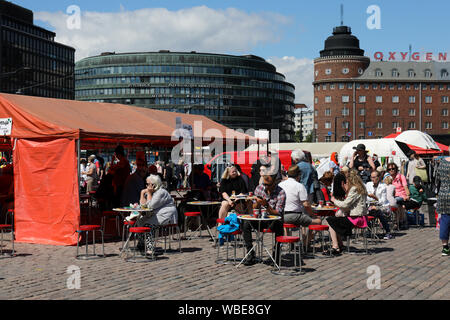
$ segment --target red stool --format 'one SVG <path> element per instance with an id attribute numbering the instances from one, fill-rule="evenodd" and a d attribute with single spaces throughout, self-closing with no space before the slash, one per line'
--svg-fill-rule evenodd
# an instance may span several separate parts
<path id="1" fill-rule="evenodd" d="M 316 237 L 317 233 L 319 233 L 322 247 L 322 252 L 324 252 L 324 231 L 328 231 L 329 233 L 329 226 L 327 225 L 309 225 L 308 228 L 309 230 L 314 231 L 313 242 L 313 257 L 316 258 L 316 257 L 320 258 L 324 256 L 317 256 L 315 253 L 315 247 Z M 329 241 L 327 245 L 329 249 L 330 247 Z M 329 239 L 331 238 L 329 235 Z M 331 257 L 331 253 L 330 251 L 330 255 Z"/>
<path id="2" fill-rule="evenodd" d="M 130 238 L 133 234 L 133 241 L 134 245 L 133 256 L 132 258 L 128 258 L 128 256 L 124 259 L 128 262 L 147 262 L 155 260 L 154 249 L 152 250 L 151 259 L 148 259 L 148 252 L 147 254 L 148 249 L 147 242 L 145 238 L 145 235 L 151 232 L 151 228 L 147 227 L 130 227 L 129 230 L 130 235 L 129 236 Z M 137 249 L 136 244 L 136 237 L 139 233 L 140 234 L 144 236 L 144 251 L 145 253 L 143 257 L 137 257 L 136 254 Z M 128 252 L 129 246 L 129 241 L 127 241 L 127 243 L 124 249 L 124 251 Z"/>
<path id="3" fill-rule="evenodd" d="M 1 239 L 0 242 L 0 257 L 11 257 L 15 256 L 14 243 L 14 229 L 12 224 L 0 224 Z M 3 252 L 3 235 L 5 231 L 10 231 L 11 233 L 11 240 L 12 248 L 11 253 L 9 253 Z"/>
<path id="4" fill-rule="evenodd" d="M 117 233 L 120 237 L 120 214 L 118 213 L 119 212 L 106 210 L 102 212 L 101 217 L 101 226 L 104 233 L 106 233 L 106 222 L 110 220 L 115 220 L 116 227 Z M 112 233 L 110 236 L 114 236 Z"/>
<path id="5" fill-rule="evenodd" d="M 218 235 L 216 240 L 217 254 L 216 263 L 221 264 L 228 264 L 230 263 L 228 251 L 229 250 L 229 246 L 230 240 L 229 242 L 229 237 L 232 236 L 234 237 L 234 258 L 231 263 L 236 264 L 237 257 L 236 252 L 238 244 L 238 236 L 242 235 L 242 231 L 240 230 L 236 230 L 236 231 L 229 233 L 224 233 L 226 238 L 226 244 L 227 242 L 226 249 L 226 258 L 221 260 L 220 255 L 220 244 L 219 240 Z M 244 246 L 242 246 L 244 255 L 245 255 L 245 251 Z"/>
<path id="6" fill-rule="evenodd" d="M 104 245 L 103 232 L 100 225 L 80 225 L 78 230 L 76 232 L 78 233 L 77 246 L 77 252 L 76 259 L 80 259 L 85 260 L 91 259 L 104 258 L 105 256 L 104 249 Z M 97 231 L 101 233 L 102 241 L 102 255 L 97 255 L 95 252 L 95 232 Z M 79 248 L 80 236 L 82 232 L 85 232 L 86 236 L 86 253 L 84 254 L 79 254 Z M 93 237 L 93 254 L 90 254 L 88 250 L 88 244 L 89 232 L 92 231 Z"/>
<path id="7" fill-rule="evenodd" d="M 127 220 L 123 221 L 122 236 L 122 251 L 124 248 L 124 242 L 125 238 L 128 238 L 129 230 L 129 228 L 135 224 L 136 222 L 135 220 L 125 221 Z"/>
<path id="8" fill-rule="evenodd" d="M 276 236 L 276 242 L 280 244 L 280 252 L 278 255 L 278 244 L 276 247 L 276 252 L 274 256 L 279 257 L 279 261 L 275 263 L 274 268 L 271 272 L 278 275 L 297 275 L 302 272 L 301 246 L 301 237 L 291 236 Z M 283 273 L 283 269 L 289 269 L 288 267 L 282 268 L 281 262 L 282 262 L 281 255 L 282 251 L 281 247 L 286 244 L 290 245 L 289 246 L 289 252 L 291 252 L 291 244 L 294 244 L 294 270 L 288 273 L 284 272 Z M 297 253 L 298 254 L 299 268 L 297 265 Z M 295 243 L 299 244 L 298 245 L 296 250 Z"/>
<path id="9" fill-rule="evenodd" d="M 367 216 L 368 229 L 369 229 L 371 236 L 372 242 L 374 243 L 378 243 L 380 239 L 379 239 L 377 235 L 378 229 L 379 220 L 377 217 L 371 216 Z"/>
<path id="10" fill-rule="evenodd" d="M 193 232 L 199 232 L 199 237 L 201 237 L 201 229 L 202 225 L 201 220 L 201 212 L 197 211 L 199 212 L 185 212 L 184 215 L 185 216 L 184 223 L 184 236 L 186 240 L 187 224 L 187 217 L 197 217 L 199 227 L 194 231 Z M 192 230 L 191 231 L 191 235 L 188 240 L 192 239 Z"/>

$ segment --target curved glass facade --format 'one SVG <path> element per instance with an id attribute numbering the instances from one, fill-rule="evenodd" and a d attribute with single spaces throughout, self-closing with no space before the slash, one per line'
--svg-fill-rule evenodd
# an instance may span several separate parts
<path id="1" fill-rule="evenodd" d="M 294 124 L 294 86 L 286 82 L 284 76 L 276 71 L 274 66 L 255 56 L 238 56 L 196 53 L 154 52 L 156 53 L 133 53 L 119 54 L 109 53 L 83 59 L 75 64 L 75 100 L 128 104 L 169 111 L 204 115 L 233 129 L 268 129 L 275 128 L 280 130 L 280 142 L 293 142 Z"/>

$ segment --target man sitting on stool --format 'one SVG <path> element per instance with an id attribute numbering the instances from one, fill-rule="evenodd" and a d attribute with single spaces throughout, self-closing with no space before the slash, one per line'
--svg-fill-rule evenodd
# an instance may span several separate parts
<path id="1" fill-rule="evenodd" d="M 266 208 L 268 215 L 274 215 L 283 216 L 286 199 L 286 194 L 284 190 L 276 184 L 277 171 L 270 167 L 270 166 L 264 166 L 263 183 L 257 186 L 255 190 L 254 195 L 258 198 L 252 208 L 259 209 L 262 207 Z M 247 254 L 252 248 L 252 229 L 258 228 L 258 221 L 251 221 L 245 220 L 242 227 L 244 240 L 247 251 Z M 269 228 L 275 233 L 275 236 L 283 236 L 284 232 L 282 219 L 268 222 L 261 222 L 260 226 L 262 229 Z M 255 264 L 256 261 L 254 249 L 250 253 L 242 263 L 247 266 Z M 280 254 L 280 247 L 277 243 L 278 251 L 274 246 L 273 251 L 274 260 L 277 262 Z M 266 263 L 273 264 L 273 260 L 269 258 Z M 275 250 L 279 254 L 275 258 Z"/>

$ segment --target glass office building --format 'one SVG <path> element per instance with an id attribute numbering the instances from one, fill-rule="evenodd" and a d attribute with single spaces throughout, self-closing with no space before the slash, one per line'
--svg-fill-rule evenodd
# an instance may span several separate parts
<path id="1" fill-rule="evenodd" d="M 74 59 L 75 49 L 54 41 L 55 33 L 33 24 L 33 12 L 29 10 L 6 1 L 0 1 L 0 32 L 1 36 L 0 47 L 0 92 L 9 93 L 18 93 L 26 95 L 38 96 L 55 98 L 74 99 Z"/>
<path id="2" fill-rule="evenodd" d="M 89 57 L 78 61 L 75 66 L 75 100 L 131 104 L 138 106 L 176 112 L 204 115 L 224 125 L 234 129 L 279 129 L 281 143 L 293 141 L 294 125 L 294 86 L 286 82 L 284 76 L 276 71 L 275 67 L 261 58 L 253 55 L 239 56 L 193 52 L 187 53 L 162 51 L 143 53 L 104 53 L 99 56 Z"/>

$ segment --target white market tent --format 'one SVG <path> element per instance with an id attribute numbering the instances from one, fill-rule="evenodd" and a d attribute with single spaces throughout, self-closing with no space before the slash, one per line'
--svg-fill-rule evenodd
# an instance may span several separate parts
<path id="1" fill-rule="evenodd" d="M 416 130 L 408 130 L 401 133 L 397 136 L 394 138 L 397 142 L 398 141 L 425 149 L 431 149 L 440 150 L 439 146 L 436 143 L 432 137 L 426 133 Z"/>
<path id="2" fill-rule="evenodd" d="M 389 158 L 389 162 L 394 161 L 399 167 L 402 160 L 408 160 L 406 154 L 409 150 L 409 147 L 404 143 L 396 140 L 392 138 L 384 138 L 382 139 L 369 139 L 353 140 L 347 143 L 340 149 L 339 154 L 339 162 L 341 166 L 345 165 L 347 162 L 347 160 L 351 158 L 355 151 L 356 150 L 352 148 L 355 147 L 359 144 L 364 144 L 369 155 L 374 156 L 372 155 L 377 154 L 378 158 L 387 157 Z"/>

